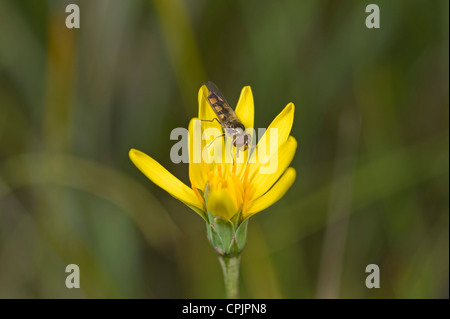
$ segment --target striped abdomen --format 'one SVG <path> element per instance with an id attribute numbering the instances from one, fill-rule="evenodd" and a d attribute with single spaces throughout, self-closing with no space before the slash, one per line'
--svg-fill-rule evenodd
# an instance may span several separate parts
<path id="1" fill-rule="evenodd" d="M 219 96 L 215 92 L 210 91 L 208 97 L 208 102 L 217 116 L 222 125 L 226 128 L 235 128 L 239 127 L 245 130 L 245 128 L 236 115 L 233 109 Z"/>

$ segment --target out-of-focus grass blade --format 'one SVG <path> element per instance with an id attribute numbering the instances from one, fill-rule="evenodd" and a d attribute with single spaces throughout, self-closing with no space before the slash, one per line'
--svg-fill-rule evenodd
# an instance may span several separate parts
<path id="1" fill-rule="evenodd" d="M 9 158 L 1 164 L 1 171 L 6 172 L 5 180 L 10 186 L 12 190 L 22 187 L 48 183 L 71 188 L 83 190 L 112 202 L 120 207 L 132 217 L 143 234 L 149 245 L 164 253 L 167 246 L 178 236 L 179 231 L 159 202 L 141 185 L 126 175 L 96 162 L 66 155 L 32 154 L 28 154 Z M 10 192 L 9 188 L 0 188 L 0 198 Z"/>
<path id="2" fill-rule="evenodd" d="M 168 52 L 172 63 L 185 104 L 188 108 L 191 114 L 197 114 L 197 105 L 192 101 L 196 101 L 197 93 L 201 83 L 206 81 L 206 75 L 201 60 L 194 34 L 185 3 L 180 0 L 171 1 L 159 0 L 151 0 L 157 13 L 167 45 Z"/>
<path id="3" fill-rule="evenodd" d="M 410 147 L 404 147 L 382 155 L 377 158 L 360 165 L 355 171 L 352 207 L 351 214 L 359 212 L 368 206 L 387 199 L 401 192 L 412 188 L 422 183 L 430 182 L 434 179 L 445 175 L 449 173 L 448 160 L 448 133 L 443 136 L 437 136 L 429 140 L 423 141 Z M 326 212 L 330 190 L 330 184 L 312 192 L 293 204 L 281 207 L 274 213 L 266 217 L 262 223 L 264 230 L 276 223 L 284 232 L 266 232 L 267 241 L 271 243 L 271 248 L 275 250 L 288 246 L 321 229 L 325 226 Z M 414 158 L 417 166 L 423 168 L 414 176 L 406 172 L 404 165 L 406 157 Z M 379 178 L 388 179 L 389 183 L 380 184 L 376 182 Z M 430 159 L 430 150 L 434 150 L 434 156 Z M 345 174 L 340 178 L 347 178 Z M 379 172 L 383 172 L 382 177 Z M 283 214 L 283 218 L 278 217 Z"/>

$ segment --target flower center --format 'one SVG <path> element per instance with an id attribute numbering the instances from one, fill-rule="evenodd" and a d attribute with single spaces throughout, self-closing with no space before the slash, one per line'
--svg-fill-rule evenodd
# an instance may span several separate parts
<path id="1" fill-rule="evenodd" d="M 197 196 L 204 204 L 206 209 L 214 215 L 229 219 L 241 210 L 244 211 L 249 198 L 250 193 L 252 189 L 251 184 L 248 179 L 250 164 L 247 164 L 243 174 L 238 174 L 237 164 L 230 165 L 230 164 L 213 163 L 206 166 L 206 185 L 203 194 L 192 184 L 192 188 Z"/>

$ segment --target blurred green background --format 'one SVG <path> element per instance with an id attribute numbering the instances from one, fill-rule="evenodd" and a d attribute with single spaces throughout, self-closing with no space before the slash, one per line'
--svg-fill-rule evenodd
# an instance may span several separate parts
<path id="1" fill-rule="evenodd" d="M 0 0 L 0 298 L 223 298 L 223 280 L 218 259 L 206 239 L 205 224 L 195 213 L 150 182 L 128 159 L 128 150 L 133 146 L 155 158 L 182 181 L 188 182 L 188 166 L 171 163 L 169 134 L 174 127 L 185 127 L 197 113 L 197 94 L 202 82 L 212 79 L 234 106 L 244 85 L 251 85 L 255 100 L 255 127 L 266 127 L 288 102 L 295 102 L 296 112 L 292 135 L 300 142 L 293 165 L 297 170 L 297 181 L 282 200 L 250 220 L 247 248 L 243 252 L 241 272 L 241 296 L 249 298 L 449 298 L 449 1 L 256 1 L 74 0 L 70 1 Z M 65 266 L 74 262 L 81 268 L 81 290 L 65 288 Z M 371 2 L 381 6 L 381 29 L 367 29 L 365 6 Z M 71 2 L 81 6 L 81 29 L 67 29 L 65 8 Z M 381 289 L 369 289 L 365 285 L 367 264 L 378 264 L 381 271 Z"/>

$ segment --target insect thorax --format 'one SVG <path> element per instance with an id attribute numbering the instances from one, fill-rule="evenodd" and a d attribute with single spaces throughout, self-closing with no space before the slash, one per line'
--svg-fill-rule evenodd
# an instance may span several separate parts
<path id="1" fill-rule="evenodd" d="M 225 125 L 229 128 L 232 128 L 237 129 L 239 128 L 243 130 L 241 131 L 245 131 L 245 126 L 237 119 L 232 119 Z"/>

